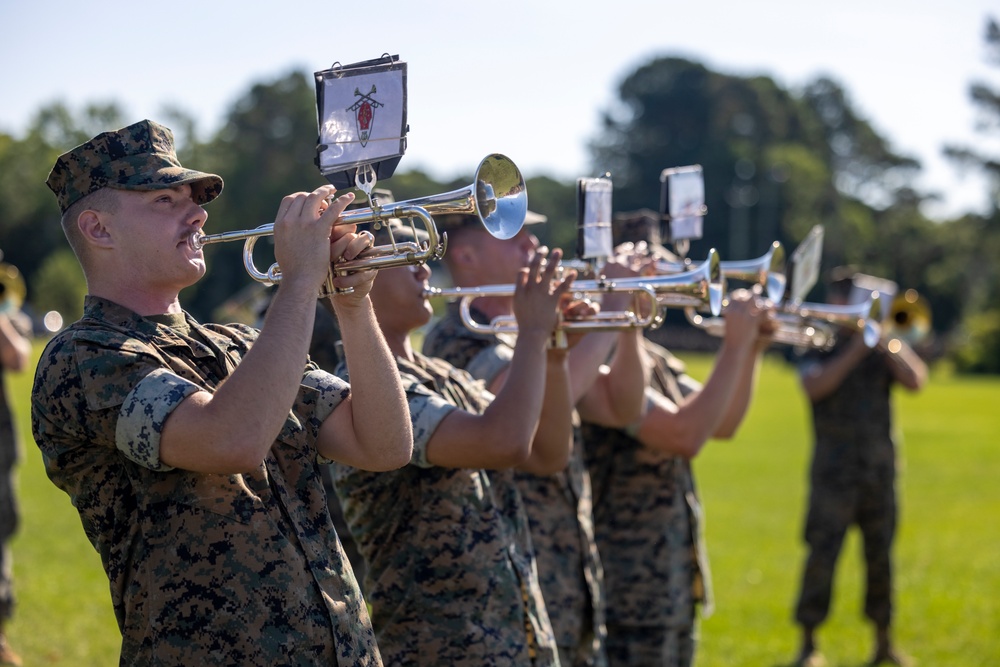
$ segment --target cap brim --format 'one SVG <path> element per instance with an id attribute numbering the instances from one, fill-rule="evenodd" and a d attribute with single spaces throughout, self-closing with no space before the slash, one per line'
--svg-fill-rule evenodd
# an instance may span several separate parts
<path id="1" fill-rule="evenodd" d="M 204 205 L 218 197 L 224 186 L 223 179 L 218 175 L 177 167 L 159 169 L 154 175 L 150 176 L 150 182 L 138 184 L 108 184 L 113 188 L 127 190 L 148 191 L 171 188 L 181 185 L 189 185 L 192 190 L 192 198 L 200 205 Z"/>

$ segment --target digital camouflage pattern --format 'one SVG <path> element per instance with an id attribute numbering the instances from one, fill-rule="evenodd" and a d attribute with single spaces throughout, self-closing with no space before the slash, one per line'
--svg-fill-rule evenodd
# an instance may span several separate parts
<path id="1" fill-rule="evenodd" d="M 413 425 L 414 447 L 410 465 L 385 473 L 370 473 L 334 463 L 335 484 L 349 525 L 369 566 L 366 588 L 380 650 L 387 664 L 486 667 L 501 665 L 557 665 L 554 638 L 536 576 L 527 519 L 511 472 L 437 467 L 427 460 L 427 445 L 442 420 L 458 408 L 479 415 L 493 399 L 482 383 L 443 361 L 414 353 L 414 361 L 397 358 Z M 346 367 L 337 370 L 347 380 Z"/>
<path id="2" fill-rule="evenodd" d="M 624 431 L 583 423 L 582 436 L 594 492 L 595 528 L 598 547 L 605 567 L 609 662 L 613 667 L 648 665 L 691 665 L 694 656 L 695 604 L 705 601 L 709 573 L 699 519 L 701 511 L 689 462 L 681 457 L 650 450 Z M 654 364 L 650 387 L 678 404 L 698 385 L 685 374 L 683 363 L 662 347 L 644 339 L 645 351 Z"/>
<path id="3" fill-rule="evenodd" d="M 336 377 L 307 364 L 299 393 L 282 430 L 263 462 L 254 470 L 235 475 L 201 474 L 172 468 L 159 460 L 159 439 L 165 419 L 185 397 L 200 389 L 211 392 L 231 374 L 256 338 L 256 330 L 242 326 L 200 325 L 184 313 L 147 319 L 107 300 L 87 296 L 83 318 L 51 339 L 40 359 L 32 395 L 32 427 L 50 479 L 69 495 L 108 575 L 114 608 L 122 635 L 121 665 L 382 665 L 366 607 L 333 528 L 319 474 L 315 441 L 323 420 L 349 395 L 349 387 Z"/>
<path id="4" fill-rule="evenodd" d="M 19 459 L 19 445 L 12 412 L 7 400 L 3 367 L 0 363 L 0 621 L 8 620 L 12 615 L 15 602 L 12 577 L 12 563 L 10 549 L 10 541 L 18 528 L 19 514 L 16 499 L 14 469 Z M 7 317 L 11 325 L 23 336 L 29 336 L 31 332 L 30 319 L 19 310 L 11 310 L 4 313 L 0 313 L 0 317 Z"/>
<path id="5" fill-rule="evenodd" d="M 577 438 L 566 472 L 543 477 L 517 472 L 516 479 L 528 514 L 541 587 L 560 653 L 560 661 L 564 666 L 606 664 L 604 652 L 605 623 L 604 619 L 603 574 L 594 538 L 590 482 Z M 424 353 L 444 359 L 489 384 L 509 363 L 511 347 L 496 337 L 470 332 L 461 322 L 457 307 L 453 303 L 427 335 L 424 342 Z M 472 309 L 478 321 L 485 321 L 483 314 Z"/>
<path id="6" fill-rule="evenodd" d="M 873 351 L 848 374 L 832 394 L 811 405 L 815 441 L 810 472 L 810 494 L 804 536 L 809 548 L 795 619 L 805 627 L 815 627 L 825 619 L 829 611 L 834 571 L 847 529 L 856 523 L 863 536 L 867 575 L 865 614 L 878 625 L 889 626 L 892 614 L 892 572 L 891 551 L 897 520 L 895 489 L 896 458 L 892 430 L 891 389 L 894 381 L 889 362 L 880 351 Z M 850 336 L 842 336 L 835 348 L 825 353 L 814 351 L 803 357 L 801 372 L 806 372 L 810 365 L 823 362 L 841 353 L 850 340 Z"/>
<path id="7" fill-rule="evenodd" d="M 219 176 L 187 169 L 181 166 L 175 151 L 172 131 L 152 121 L 144 120 L 121 129 L 103 133 L 67 152 L 59 157 L 45 182 L 55 195 L 63 212 L 83 197 L 105 187 L 129 190 L 155 190 L 190 184 L 194 201 L 202 205 L 214 200 L 223 190 L 223 180 Z"/>

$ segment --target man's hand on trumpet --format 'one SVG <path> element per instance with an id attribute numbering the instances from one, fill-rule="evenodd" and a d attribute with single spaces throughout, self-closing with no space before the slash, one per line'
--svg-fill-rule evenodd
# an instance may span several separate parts
<path id="1" fill-rule="evenodd" d="M 770 344 L 770 336 L 775 332 L 774 306 L 767 299 L 751 290 L 741 288 L 735 290 L 728 295 L 728 301 L 722 313 L 726 323 L 725 338 L 736 344 L 757 343 L 759 347 L 765 347 Z"/>
<path id="2" fill-rule="evenodd" d="M 513 308 L 518 327 L 519 337 L 536 332 L 548 339 L 557 328 L 560 317 L 560 306 L 569 290 L 577 272 L 571 270 L 563 273 L 561 279 L 556 279 L 561 255 L 561 249 L 555 249 L 545 262 L 548 249 L 544 247 L 537 249 L 528 267 L 521 269 L 516 279 L 513 300 Z"/>
<path id="3" fill-rule="evenodd" d="M 353 229 L 343 228 L 337 230 L 334 238 L 334 222 L 354 199 L 353 193 L 348 193 L 330 201 L 336 190 L 332 185 L 325 185 L 311 192 L 300 192 L 291 194 L 283 198 L 275 218 L 273 229 L 276 259 L 281 268 L 281 283 L 295 285 L 299 283 L 309 284 L 313 293 L 317 292 L 327 277 L 332 252 L 327 249 L 334 239 L 353 233 Z"/>

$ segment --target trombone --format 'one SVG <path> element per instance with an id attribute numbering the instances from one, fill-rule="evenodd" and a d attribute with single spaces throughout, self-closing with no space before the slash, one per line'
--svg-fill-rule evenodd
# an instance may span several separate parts
<path id="1" fill-rule="evenodd" d="M 717 313 L 720 308 L 725 285 L 717 252 L 713 248 L 704 262 L 693 270 L 673 275 L 614 279 L 602 278 L 572 282 L 572 292 L 575 298 L 611 293 L 629 293 L 637 300 L 648 299 L 645 309 L 600 312 L 591 317 L 578 320 L 563 320 L 558 327 L 562 331 L 602 331 L 638 328 L 657 328 L 664 320 L 663 308 L 670 307 L 706 306 Z M 431 288 L 424 291 L 424 297 L 441 297 L 459 301 L 461 319 L 466 328 L 476 333 L 491 334 L 517 333 L 517 323 L 512 315 L 499 316 L 487 323 L 478 322 L 473 317 L 471 305 L 475 299 L 483 297 L 508 297 L 514 294 L 514 284 L 502 284 L 473 287 Z"/>
<path id="2" fill-rule="evenodd" d="M 390 218 L 420 219 L 427 237 L 423 242 L 395 242 L 370 248 L 353 260 L 337 262 L 331 265 L 331 275 L 345 275 L 352 272 L 421 264 L 443 257 L 447 244 L 446 235 L 439 235 L 432 216 L 450 214 L 475 214 L 490 234 L 501 239 L 511 239 L 522 227 L 527 210 L 527 194 L 524 180 L 518 168 L 509 158 L 499 154 L 490 154 L 479 163 L 473 183 L 463 188 L 445 193 L 393 203 L 381 206 L 373 200 L 372 207 L 343 212 L 334 226 L 372 224 L 376 230 L 382 225 L 387 226 Z M 246 271 L 253 279 L 266 285 L 281 282 L 280 266 L 274 262 L 266 272 L 259 271 L 254 262 L 253 249 L 258 238 L 273 235 L 273 222 L 250 230 L 229 231 L 210 235 L 200 233 L 190 237 L 189 244 L 196 250 L 214 242 L 245 241 L 243 257 Z"/>

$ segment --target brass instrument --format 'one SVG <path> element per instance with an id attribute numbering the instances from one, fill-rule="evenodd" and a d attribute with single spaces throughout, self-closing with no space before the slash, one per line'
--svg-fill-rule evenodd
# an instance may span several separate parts
<path id="1" fill-rule="evenodd" d="M 648 299 L 645 309 L 600 312 L 591 318 L 563 321 L 558 328 L 562 331 L 586 331 L 619 330 L 634 328 L 654 328 L 663 323 L 662 309 L 666 307 L 708 307 L 717 313 L 720 308 L 725 285 L 717 252 L 713 249 L 703 263 L 691 271 L 670 275 L 613 279 L 603 278 L 573 282 L 571 291 L 577 298 L 610 293 L 628 293 L 639 299 Z M 511 297 L 515 290 L 512 284 L 472 287 L 430 288 L 424 292 L 425 296 L 460 300 L 459 306 L 463 324 L 471 331 L 488 334 L 517 333 L 517 323 L 512 315 L 500 316 L 487 323 L 476 322 L 472 317 L 471 302 L 480 297 Z M 649 314 L 643 316 L 637 313 L 644 310 Z"/>
<path id="2" fill-rule="evenodd" d="M 376 202 L 369 208 L 346 211 L 337 219 L 336 226 L 370 224 L 376 229 L 381 225 L 387 226 L 390 218 L 420 219 L 427 237 L 423 242 L 393 242 L 366 250 L 357 259 L 334 263 L 331 268 L 332 275 L 343 275 L 360 270 L 373 270 L 425 263 L 443 256 L 447 243 L 446 237 L 439 234 L 432 215 L 457 214 L 475 214 L 490 234 L 501 239 L 511 239 L 522 227 L 527 211 L 527 193 L 523 177 L 514 163 L 501 154 L 490 154 L 482 160 L 477 169 L 474 181 L 464 188 L 445 193 L 379 206 Z M 280 281 L 280 268 L 276 262 L 265 272 L 258 270 L 253 261 L 253 248 L 258 238 L 273 234 L 273 222 L 251 230 L 233 231 L 210 235 L 198 234 L 191 237 L 190 244 L 195 250 L 212 243 L 244 240 L 244 267 L 253 279 L 269 286 Z"/>
<path id="3" fill-rule="evenodd" d="M 649 286 L 619 287 L 609 282 L 601 288 L 581 289 L 574 284 L 571 290 L 575 298 L 589 298 L 588 295 L 597 295 L 605 293 L 631 293 L 637 298 L 648 298 L 647 315 L 643 316 L 631 310 L 600 312 L 589 318 L 577 320 L 562 320 L 557 328 L 561 331 L 603 331 L 650 327 L 655 328 L 663 322 L 655 291 Z M 516 334 L 518 330 L 516 319 L 512 314 L 499 316 L 487 323 L 475 321 L 471 311 L 471 304 L 475 299 L 483 297 L 512 297 L 516 289 L 513 284 L 499 284 L 474 287 L 430 288 L 424 291 L 424 297 L 442 297 L 448 299 L 460 299 L 459 306 L 462 323 L 471 331 L 484 334 Z"/>
<path id="4" fill-rule="evenodd" d="M 872 349 L 877 345 L 881 336 L 881 295 L 874 290 L 867 298 L 856 304 L 842 305 L 804 302 L 797 304 L 782 304 L 774 314 L 775 328 L 770 338 L 775 343 L 826 350 L 832 348 L 837 339 L 837 329 L 841 327 L 860 331 L 867 346 Z M 705 318 L 689 311 L 688 318 L 690 322 L 714 336 L 721 337 L 725 335 L 725 318 Z"/>
<path id="5" fill-rule="evenodd" d="M 726 286 L 726 279 L 722 272 L 722 263 L 716 250 L 712 248 L 703 262 L 688 270 L 677 273 L 614 279 L 612 283 L 619 287 L 638 286 L 644 285 L 651 287 L 657 295 L 657 301 L 663 308 L 698 308 L 707 309 L 715 316 L 721 312 Z M 600 279 L 592 281 L 574 281 L 574 289 L 588 290 L 593 286 L 597 286 L 607 280 Z"/>
<path id="6" fill-rule="evenodd" d="M 785 252 L 780 241 L 774 241 L 766 253 L 756 258 L 748 260 L 728 260 L 720 262 L 721 273 L 728 280 L 737 280 L 752 283 L 759 286 L 768 299 L 774 303 L 779 303 L 783 298 L 787 282 Z M 673 273 L 687 269 L 687 263 L 659 260 L 654 264 L 657 270 L 664 273 Z"/>
<path id="7" fill-rule="evenodd" d="M 881 337 L 881 295 L 876 291 L 872 291 L 867 298 L 855 304 L 841 305 L 803 302 L 798 304 L 790 304 L 782 306 L 776 315 L 778 326 L 774 336 L 775 342 L 797 345 L 803 345 L 829 350 L 837 341 L 837 328 L 841 327 L 861 332 L 867 348 L 875 348 Z"/>
<path id="8" fill-rule="evenodd" d="M 25 281 L 16 266 L 0 261 L 0 314 L 19 310 L 24 301 L 26 294 Z"/>
<path id="9" fill-rule="evenodd" d="M 901 339 L 911 346 L 915 346 L 926 340 L 931 333 L 931 309 L 926 299 L 913 289 L 908 289 L 896 296 L 891 303 L 889 311 L 885 324 L 885 336 L 891 339 Z"/>

